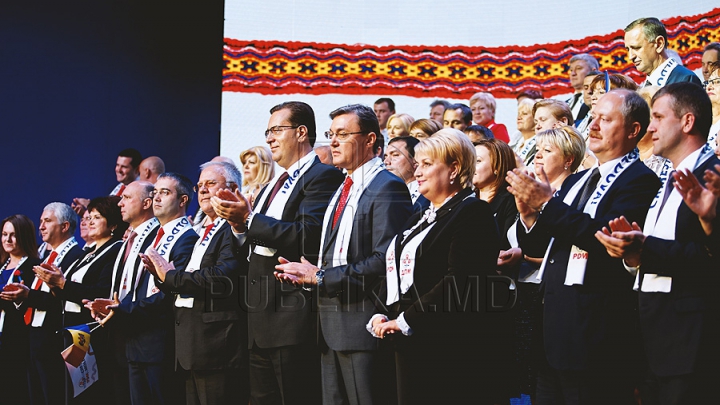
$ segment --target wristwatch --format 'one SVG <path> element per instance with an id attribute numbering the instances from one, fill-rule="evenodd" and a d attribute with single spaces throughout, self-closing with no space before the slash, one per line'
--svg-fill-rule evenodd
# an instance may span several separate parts
<path id="1" fill-rule="evenodd" d="M 316 279 L 318 288 L 320 288 L 323 286 L 324 270 L 320 269 L 315 274 Z"/>

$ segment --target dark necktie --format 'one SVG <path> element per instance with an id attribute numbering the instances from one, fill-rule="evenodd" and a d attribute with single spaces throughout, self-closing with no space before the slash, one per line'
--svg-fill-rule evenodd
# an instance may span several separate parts
<path id="1" fill-rule="evenodd" d="M 582 93 L 578 93 L 574 94 L 569 104 L 569 106 L 570 110 L 574 109 L 580 99 L 580 98 L 582 95 Z"/>
<path id="2" fill-rule="evenodd" d="M 579 199 L 574 200 L 573 207 L 582 211 L 590 198 L 596 187 L 601 177 L 601 175 L 598 168 L 594 168 L 591 175 L 589 179 L 584 186 L 579 194 Z"/>
<path id="3" fill-rule="evenodd" d="M 271 193 L 266 200 L 260 212 L 265 213 L 268 208 L 270 204 L 284 184 L 289 177 L 288 173 L 284 171 L 281 175 L 271 191 Z"/>
<path id="4" fill-rule="evenodd" d="M 669 176 L 667 180 L 666 180 L 664 193 L 662 202 L 661 203 L 658 213 L 658 218 L 664 207 L 674 187 L 675 179 L 673 176 L 676 170 L 672 170 L 669 174 Z"/>
<path id="5" fill-rule="evenodd" d="M 336 228 L 335 227 L 347 203 L 348 198 L 351 187 L 353 183 L 352 179 L 348 176 L 345 180 L 341 194 L 339 198 L 335 213 L 333 217 L 332 228 Z"/>

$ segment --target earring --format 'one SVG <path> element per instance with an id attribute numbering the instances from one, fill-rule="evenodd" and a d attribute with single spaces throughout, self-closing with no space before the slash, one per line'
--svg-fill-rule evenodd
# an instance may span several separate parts
<path id="1" fill-rule="evenodd" d="M 568 170 L 569 167 L 568 166 L 564 166 L 564 170 Z"/>
<path id="2" fill-rule="evenodd" d="M 495 176 L 496 175 L 498 174 L 498 171 L 495 171 L 493 172 Z"/>
<path id="3" fill-rule="evenodd" d="M 451 178 L 450 183 L 451 185 L 454 184 L 454 178 Z"/>

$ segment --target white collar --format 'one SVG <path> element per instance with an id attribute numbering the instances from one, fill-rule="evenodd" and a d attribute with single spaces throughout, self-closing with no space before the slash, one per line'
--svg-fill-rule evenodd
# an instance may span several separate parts
<path id="1" fill-rule="evenodd" d="M 309 153 L 302 157 L 297 161 L 289 165 L 287 169 L 280 171 L 274 178 L 279 178 L 281 174 L 293 169 L 298 169 L 302 167 L 307 163 L 310 162 L 315 158 L 316 154 L 313 149 Z"/>
<path id="2" fill-rule="evenodd" d="M 626 154 L 623 154 L 623 155 L 604 163 L 598 167 L 602 178 L 606 177 L 613 170 L 615 166 Z"/>
<path id="3" fill-rule="evenodd" d="M 65 247 L 72 243 L 76 242 L 74 237 L 70 237 L 64 241 L 55 248 L 53 248 L 53 251 L 60 253 L 61 252 L 65 249 Z"/>
<path id="4" fill-rule="evenodd" d="M 375 166 L 383 163 L 378 157 L 374 157 L 366 162 L 362 165 L 354 170 L 352 174 L 349 175 L 353 182 L 353 186 L 361 184 L 370 172 L 373 171 Z M 347 175 L 348 173 L 346 169 L 343 169 L 343 172 Z"/>
<path id="5" fill-rule="evenodd" d="M 701 152 L 704 147 L 704 145 L 691 153 L 685 158 L 682 160 L 678 166 L 673 169 L 678 170 L 688 169 L 692 172 L 695 168 L 698 159 Z"/>

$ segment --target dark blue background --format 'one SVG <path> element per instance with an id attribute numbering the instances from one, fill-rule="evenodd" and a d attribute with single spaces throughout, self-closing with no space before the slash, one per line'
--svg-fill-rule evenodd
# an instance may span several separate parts
<path id="1" fill-rule="evenodd" d="M 65 0 L 0 1 L 0 219 L 16 213 L 28 215 L 37 225 L 43 206 L 52 201 L 71 202 L 73 197 L 94 197 L 108 194 L 116 184 L 114 166 L 118 151 L 133 146 L 145 156 L 158 155 L 165 161 L 167 170 L 183 173 L 195 181 L 198 176 L 198 166 L 219 153 L 223 31 L 223 0 Z"/>

